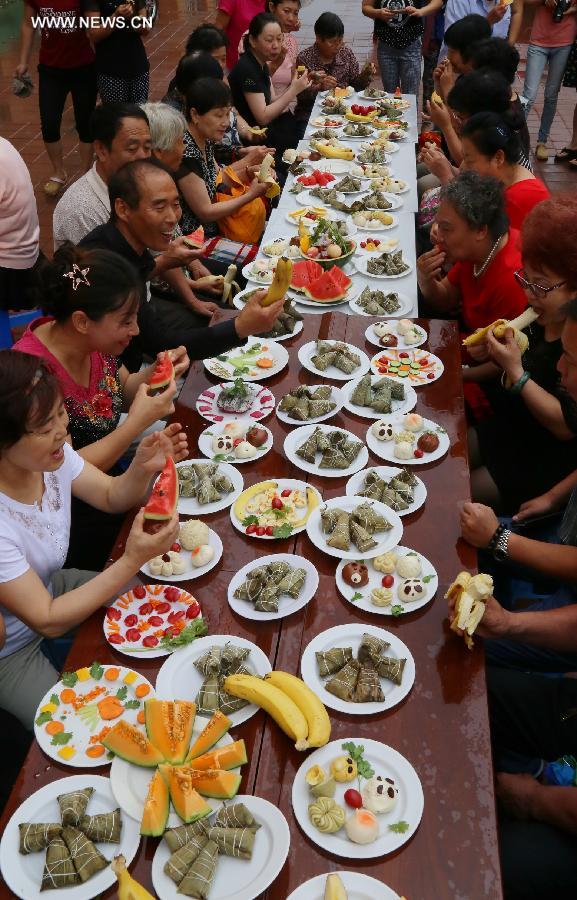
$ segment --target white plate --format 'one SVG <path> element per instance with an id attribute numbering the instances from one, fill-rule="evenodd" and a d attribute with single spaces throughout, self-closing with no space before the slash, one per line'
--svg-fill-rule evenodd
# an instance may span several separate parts
<path id="1" fill-rule="evenodd" d="M 259 285 L 269 286 L 272 282 L 278 258 L 259 258 L 243 266 L 242 273 L 243 277 L 248 281 L 255 283 Z M 265 276 L 260 276 L 254 273 L 261 269 L 266 270 L 268 274 Z"/>
<path id="2" fill-rule="evenodd" d="M 281 553 L 262 557 L 255 561 L 249 563 L 233 576 L 229 584 L 227 598 L 232 610 L 244 618 L 255 621 L 271 621 L 288 616 L 301 609 L 311 601 L 316 593 L 319 583 L 318 573 L 314 565 L 306 558 L 286 553 Z M 247 578 L 251 571 L 258 567 L 277 561 L 285 561 L 295 568 L 304 568 L 307 574 L 305 583 L 298 597 L 293 598 L 286 594 L 282 595 L 279 600 L 279 609 L 278 613 L 257 611 L 249 601 L 240 600 L 234 597 L 234 592 Z"/>
<path id="3" fill-rule="evenodd" d="M 313 161 L 308 159 L 304 161 L 304 165 L 311 168 L 312 170 L 316 169 L 323 172 L 329 172 L 336 175 L 343 175 L 348 173 L 354 161 L 345 160 L 322 158 L 321 160 Z"/>
<path id="4" fill-rule="evenodd" d="M 296 479 L 278 478 L 271 478 L 270 481 L 273 481 L 277 486 L 277 490 L 280 494 L 284 489 L 297 489 L 306 493 L 309 490 L 315 493 L 319 505 L 322 501 L 322 497 L 319 491 L 314 487 L 301 480 Z M 280 539 L 273 536 L 251 534 L 247 536 L 245 527 L 235 513 L 233 505 L 230 511 L 230 515 L 233 526 L 239 531 L 247 537 L 268 541 Z M 292 529 L 291 536 L 300 533 L 306 529 L 306 525 Z M 263 482 L 258 483 L 263 485 L 269 482 Z M 306 513 L 303 508 L 303 515 Z"/>
<path id="5" fill-rule="evenodd" d="M 414 387 L 424 386 L 433 382 L 440 378 L 444 371 L 444 365 L 438 357 L 430 352 L 419 348 L 405 350 L 381 348 L 383 349 L 371 359 L 371 369 L 375 373 L 406 384 L 411 383 Z M 378 361 L 384 359 L 390 361 L 397 361 L 404 360 L 408 363 L 415 362 L 427 361 L 427 365 L 421 366 L 406 377 L 400 376 L 389 370 L 380 372 Z M 402 358 L 398 355 L 402 353 Z M 432 373 L 433 377 L 429 377 Z"/>
<path id="6" fill-rule="evenodd" d="M 332 365 L 324 371 L 317 369 L 311 361 L 311 357 L 316 354 L 316 341 L 312 341 L 302 345 L 298 351 L 298 359 L 302 366 L 309 371 L 318 376 L 336 380 L 348 381 L 359 377 L 368 372 L 370 368 L 370 361 L 368 357 L 364 352 L 353 345 L 338 341 L 329 341 L 324 342 L 331 344 L 339 343 L 344 344 L 351 351 L 360 357 L 360 364 L 350 375 L 343 372 Z"/>
<path id="7" fill-rule="evenodd" d="M 317 635 L 305 648 L 301 657 L 301 677 L 327 707 L 351 715 L 373 715 L 389 711 L 406 697 L 412 688 L 415 678 L 415 664 L 413 656 L 405 644 L 393 634 L 371 625 L 350 623 L 331 628 Z M 327 651 L 337 647 L 351 647 L 353 651 L 353 658 L 356 659 L 358 650 L 365 632 L 387 642 L 390 646 L 382 654 L 396 659 L 406 659 L 401 684 L 397 685 L 385 678 L 380 678 L 380 684 L 386 699 L 382 702 L 370 702 L 356 703 L 344 701 L 327 691 L 325 686 L 333 676 L 324 677 L 319 676 L 315 653 Z"/>
<path id="8" fill-rule="evenodd" d="M 401 615 L 413 612 L 428 604 L 435 595 L 438 588 L 438 574 L 428 559 L 415 551 L 403 546 L 396 546 L 393 551 L 400 557 L 415 553 L 419 557 L 422 567 L 422 573 L 421 578 L 428 578 L 425 583 L 426 591 L 425 595 L 421 600 L 408 602 L 400 600 L 397 595 L 398 584 L 404 580 L 397 573 L 393 573 L 394 583 L 392 588 L 393 598 L 388 606 L 378 607 L 372 603 L 370 597 L 372 589 L 380 587 L 384 573 L 375 570 L 373 564 L 369 561 L 367 566 L 369 573 L 369 581 L 367 585 L 361 588 L 353 588 L 346 584 L 342 577 L 342 571 L 345 564 L 344 561 L 339 564 L 336 571 L 336 585 L 342 596 L 356 608 L 373 614 L 389 616 L 393 615 L 392 609 L 396 607 L 394 615 Z M 359 592 L 362 596 L 353 602 L 352 597 Z"/>
<path id="9" fill-rule="evenodd" d="M 343 387 L 344 401 L 344 405 L 347 410 L 363 418 L 389 421 L 401 415 L 411 411 L 415 408 L 417 401 L 417 395 L 413 388 L 409 385 L 405 385 L 405 401 L 400 401 L 392 400 L 393 412 L 389 414 L 378 413 L 369 407 L 363 407 L 353 404 L 350 399 L 360 379 L 356 379 L 355 381 L 349 382 Z M 376 376 L 372 373 L 371 378 L 372 383 L 379 380 L 385 376 Z"/>
<path id="10" fill-rule="evenodd" d="M 362 92 L 359 92 L 358 96 L 361 98 L 369 100 L 375 102 L 378 100 L 385 99 L 386 97 L 386 92 L 382 90 L 382 96 L 377 98 L 376 97 L 372 97 L 369 95 L 367 95 L 366 90 Z"/>
<path id="11" fill-rule="evenodd" d="M 374 540 L 378 542 L 376 547 L 362 554 L 352 543 L 349 551 L 344 551 L 328 546 L 327 541 L 331 536 L 322 532 L 321 518 L 320 514 L 323 508 L 337 507 L 346 512 L 352 512 L 364 502 L 363 498 L 350 497 L 346 496 L 328 499 L 313 511 L 307 523 L 306 530 L 309 538 L 316 547 L 328 555 L 344 560 L 371 559 L 391 549 L 400 542 L 403 532 L 403 524 L 398 514 L 382 503 L 377 501 L 370 501 L 376 513 L 383 515 L 392 526 L 390 530 L 374 534 Z"/>
<path id="12" fill-rule="evenodd" d="M 228 643 L 244 648 L 249 648 L 251 652 L 243 664 L 256 675 L 263 676 L 272 670 L 268 658 L 257 645 L 236 635 L 207 635 L 175 653 L 163 664 L 158 673 L 156 683 L 157 698 L 171 700 L 177 697 L 183 700 L 194 701 L 205 678 L 195 667 L 193 662 L 212 646 L 224 646 Z M 229 713 L 234 728 L 251 718 L 259 709 L 255 704 L 249 704 L 240 710 Z"/>
<path id="13" fill-rule="evenodd" d="M 412 765 L 398 752 L 385 744 L 362 737 L 354 736 L 333 741 L 308 756 L 297 772 L 293 783 L 292 796 L 293 811 L 301 828 L 314 844 L 331 854 L 348 859 L 368 859 L 382 857 L 400 848 L 410 839 L 420 823 L 424 805 L 423 791 L 419 778 Z M 308 813 L 308 805 L 313 799 L 305 780 L 306 773 L 313 765 L 319 765 L 328 771 L 333 759 L 346 753 L 342 744 L 350 742 L 364 746 L 364 756 L 378 776 L 393 778 L 399 791 L 396 806 L 388 813 L 378 816 L 380 834 L 373 843 L 362 845 L 356 844 L 347 838 L 344 828 L 333 834 L 322 834 L 311 824 Z M 334 800 L 346 809 L 347 817 L 354 811 L 344 805 L 344 793 L 350 787 L 358 787 L 357 782 L 338 784 Z M 387 825 L 406 820 L 409 826 L 408 830 L 402 834 L 389 831 Z"/>
<path id="14" fill-rule="evenodd" d="M 418 437 L 425 431 L 433 431 L 439 436 L 439 445 L 433 453 L 426 453 L 420 458 L 413 457 L 407 460 L 401 460 L 394 456 L 395 443 L 394 438 L 389 441 L 380 441 L 372 434 L 370 425 L 366 435 L 366 443 L 370 450 L 377 456 L 396 465 L 423 465 L 441 459 L 448 451 L 450 447 L 450 442 L 447 432 L 431 420 L 423 419 L 424 427 L 422 432 L 417 433 L 414 445 L 416 449 Z M 398 422 L 392 422 L 395 433 L 404 430 L 402 420 Z"/>
<path id="15" fill-rule="evenodd" d="M 370 472 L 374 472 L 384 480 L 389 481 L 403 470 L 390 466 L 376 466 L 355 474 L 348 480 L 345 490 L 347 496 L 358 496 L 357 491 L 363 489 L 366 477 Z M 427 495 L 426 487 L 423 481 L 417 477 L 417 483 L 414 487 L 414 502 L 405 510 L 398 511 L 398 515 L 402 517 L 409 515 L 421 508 L 425 503 Z"/>
<path id="16" fill-rule="evenodd" d="M 372 226 L 366 225 L 363 226 L 355 224 L 351 215 L 351 220 L 357 227 L 358 231 L 374 233 L 379 232 L 383 232 L 391 230 L 398 226 L 398 220 L 393 217 L 393 221 L 391 224 L 387 225 L 380 223 L 376 226 Z"/>
<path id="17" fill-rule="evenodd" d="M 150 571 L 150 564 L 149 562 L 142 566 L 141 570 L 147 577 L 158 581 L 171 583 L 192 580 L 200 577 L 206 574 L 216 566 L 222 557 L 223 553 L 223 544 L 218 534 L 210 528 L 208 543 L 214 550 L 214 555 L 210 562 L 203 566 L 199 567 L 193 566 L 190 561 L 192 556 L 191 552 L 181 548 L 180 555 L 184 558 L 187 563 L 187 567 L 183 573 L 179 574 L 173 574 L 169 576 L 155 575 Z"/>
<path id="18" fill-rule="evenodd" d="M 414 268 L 413 263 L 403 258 L 403 260 L 408 267 L 403 273 L 396 275 L 377 275 L 370 273 L 367 269 L 368 262 L 372 259 L 380 257 L 380 253 L 363 256 L 357 256 L 353 257 L 353 261 L 356 268 L 359 273 L 367 277 L 382 280 L 390 280 L 403 278 L 411 274 Z"/>
<path id="19" fill-rule="evenodd" d="M 388 193 L 383 191 L 382 193 L 384 194 L 387 200 L 391 205 L 388 209 L 380 209 L 368 207 L 368 211 L 381 211 L 389 213 L 396 210 L 400 209 L 403 205 L 403 201 L 395 194 Z M 366 194 L 370 193 L 369 189 Z"/>
<path id="20" fill-rule="evenodd" d="M 275 407 L 275 398 L 269 389 L 263 385 L 256 383 L 248 386 L 253 394 L 253 401 L 251 407 L 243 413 L 225 412 L 218 407 L 217 401 L 223 389 L 231 387 L 234 382 L 224 382 L 206 389 L 198 397 L 196 403 L 196 409 L 200 416 L 211 422 L 225 422 L 243 418 L 249 418 L 260 421 L 268 417 L 273 411 Z"/>
<path id="21" fill-rule="evenodd" d="M 157 769 L 134 765 L 115 755 L 110 772 L 110 783 L 112 792 L 117 803 L 126 815 L 140 824 L 144 809 L 144 805 L 151 780 Z M 194 722 L 191 744 L 196 740 L 209 721 L 207 717 L 197 716 Z M 183 823 L 171 804 L 167 827 L 177 827 Z M 224 746 L 233 742 L 231 735 L 227 732 L 211 749 Z M 210 798 L 204 798 L 215 812 L 222 806 L 222 801 Z M 179 691 L 175 696 L 181 696 Z"/>
<path id="22" fill-rule="evenodd" d="M 276 411 L 278 419 L 284 423 L 293 426 L 299 426 L 305 424 L 313 424 L 321 422 L 333 417 L 339 413 L 343 407 L 344 403 L 344 394 L 342 389 L 331 385 L 316 384 L 310 386 L 312 390 L 321 387 L 331 387 L 331 402 L 336 402 L 336 408 L 332 411 L 322 416 L 315 417 L 308 419 L 304 422 L 290 417 L 287 412 L 283 411 L 279 408 L 281 400 L 277 406 Z"/>
<path id="23" fill-rule="evenodd" d="M 294 328 L 292 332 L 287 334 L 271 337 L 262 337 L 261 340 L 272 341 L 284 341 L 289 340 L 301 333 L 304 326 L 302 320 L 296 320 Z M 256 288 L 247 288 L 236 295 L 233 300 L 233 305 L 240 310 L 244 309 L 245 305 L 244 296 L 253 292 Z"/>
<path id="24" fill-rule="evenodd" d="M 426 331 L 418 325 L 415 326 L 421 334 L 422 338 L 418 343 L 407 345 L 405 341 L 404 335 L 399 334 L 394 327 L 396 323 L 392 321 L 382 320 L 385 324 L 389 324 L 394 328 L 393 332 L 398 339 L 397 347 L 391 349 L 403 350 L 412 349 L 420 346 L 427 341 L 428 336 Z M 380 340 L 375 334 L 373 328 L 375 327 L 371 324 L 367 328 L 365 332 L 365 337 L 368 342 L 384 350 L 390 348 L 385 348 L 380 344 Z"/>
<path id="25" fill-rule="evenodd" d="M 318 218 L 324 218 L 330 221 L 335 220 L 334 211 L 329 208 L 323 206 L 319 203 L 315 204 L 310 204 L 300 203 L 297 209 L 310 209 L 311 206 L 317 206 L 319 210 L 318 214 Z M 290 224 L 297 228 L 300 220 L 298 216 L 295 216 L 296 210 L 286 212 L 285 218 Z M 318 223 L 318 219 L 314 220 L 308 220 L 305 215 L 303 218 L 304 225 L 308 227 L 314 227 Z M 324 212 L 320 212 L 321 208 Z"/>
<path id="26" fill-rule="evenodd" d="M 288 823 L 280 810 L 268 801 L 254 796 L 241 795 L 234 798 L 233 803 L 243 802 L 261 826 L 256 833 L 254 853 L 251 860 L 237 859 L 223 855 L 219 856 L 214 878 L 210 890 L 210 900 L 256 900 L 274 881 L 285 863 L 290 844 L 290 833 Z M 178 887 L 164 872 L 164 866 L 170 855 L 170 851 L 165 841 L 160 841 L 152 862 L 152 878 L 154 889 L 159 900 L 180 900 L 183 895 L 178 892 Z"/>
<path id="27" fill-rule="evenodd" d="M 339 875 L 347 893 L 347 900 L 401 900 L 398 894 L 382 882 L 361 873 L 339 871 L 334 872 Z M 323 900 L 328 873 L 313 878 L 304 883 L 291 893 L 287 900 Z"/>
<path id="28" fill-rule="evenodd" d="M 321 468 L 318 462 L 311 464 L 299 456 L 296 451 L 310 436 L 318 426 L 324 433 L 341 432 L 347 435 L 347 439 L 362 444 L 363 442 L 357 436 L 343 429 L 328 425 L 321 425 L 307 424 L 293 430 L 286 436 L 283 447 L 285 455 L 294 465 L 306 472 L 323 477 L 341 477 L 352 474 L 361 470 L 368 464 L 368 449 L 363 445 L 354 461 L 345 469 L 330 468 Z M 320 450 L 316 457 L 320 460 Z"/>
<path id="29" fill-rule="evenodd" d="M 195 497 L 187 498 L 179 496 L 177 508 L 179 515 L 184 515 L 197 517 L 214 513 L 227 508 L 235 501 L 242 491 L 244 486 L 243 477 L 235 467 L 227 463 L 218 463 L 219 472 L 227 476 L 233 484 L 234 490 L 228 494 L 223 494 L 220 500 L 204 504 L 200 504 Z M 196 464 L 208 465 L 209 461 L 205 457 L 193 459 L 184 460 L 176 464 L 178 468 L 189 465 Z"/>
<path id="30" fill-rule="evenodd" d="M 377 317 L 370 316 L 371 318 L 387 319 L 396 318 L 403 318 L 406 314 L 411 312 L 416 304 L 416 297 L 414 301 L 406 295 L 396 290 L 390 291 L 384 289 L 384 293 L 396 293 L 401 307 L 393 314 L 388 314 L 387 316 Z M 360 295 L 349 301 L 349 307 L 356 315 L 369 316 L 357 303 Z M 386 349 L 382 347 L 383 351 Z"/>
<path id="31" fill-rule="evenodd" d="M 34 728 L 35 736 L 44 753 L 62 765 L 77 768 L 92 768 L 109 765 L 111 761 L 106 754 L 96 758 L 87 757 L 84 752 L 90 745 L 90 738 L 99 733 L 109 722 L 102 719 L 98 711 L 98 702 L 107 697 L 114 697 L 120 689 L 124 692 L 124 701 L 138 704 L 136 709 L 127 708 L 121 718 L 132 725 L 136 724 L 138 712 L 144 708 L 144 698 L 138 699 L 134 690 L 144 684 L 150 689 L 147 698 L 154 697 L 154 690 L 148 679 L 131 669 L 117 666 L 101 666 L 102 674 L 97 678 L 92 677 L 83 681 L 77 681 L 74 687 L 77 697 L 85 695 L 96 688 L 105 688 L 106 692 L 95 698 L 92 703 L 85 705 L 84 710 L 90 708 L 94 714 L 93 720 L 89 721 L 75 711 L 72 705 L 61 701 L 60 694 L 67 686 L 60 681 L 46 692 L 36 711 Z M 65 726 L 61 734 L 72 734 L 66 745 L 52 745 L 52 737 L 44 730 L 48 721 L 60 722 Z M 57 753 L 60 746 L 75 749 L 76 753 L 71 759 L 65 759 Z M 58 701 L 58 708 L 53 712 L 42 713 L 42 707 L 54 701 Z M 119 671 L 118 678 L 111 681 L 104 677 L 104 671 L 114 669 Z M 51 718 L 39 725 L 36 721 L 39 716 Z M 127 675 L 136 677 L 132 683 L 123 681 Z M 113 721 L 118 722 L 120 717 Z"/>
<path id="32" fill-rule="evenodd" d="M 200 433 L 198 440 L 199 449 L 210 461 L 225 462 L 235 465 L 253 462 L 260 459 L 269 452 L 273 445 L 273 436 L 271 431 L 263 425 L 258 426 L 265 430 L 267 434 L 267 442 L 259 448 L 254 448 L 258 451 L 255 456 L 244 459 L 236 457 L 233 452 L 230 454 L 226 454 L 224 460 L 216 459 L 212 447 L 212 437 L 220 435 L 223 431 L 223 426 L 217 425 L 212 425 Z M 248 419 L 245 424 L 247 432 L 255 423 Z"/>
<path id="33" fill-rule="evenodd" d="M 269 341 L 268 339 L 251 337 L 244 345 L 219 356 L 203 360 L 205 368 L 212 374 L 218 377 L 233 379 L 239 377 L 248 382 L 262 381 L 279 373 L 288 363 L 289 355 L 286 349 L 275 341 Z M 256 363 L 256 359 L 261 357 L 270 357 L 273 361 L 273 366 L 265 369 L 259 368 Z M 253 349 L 258 351 L 252 364 L 245 360 L 246 355 L 251 353 Z M 248 368 L 249 372 L 243 371 L 232 362 L 244 360 L 244 368 Z"/>
<path id="34" fill-rule="evenodd" d="M 347 134 L 343 127 L 342 138 L 343 140 L 354 141 L 365 141 L 374 137 L 376 129 L 372 128 L 368 122 L 364 122 L 362 123 L 347 123 L 350 124 L 362 124 L 367 126 L 371 128 L 371 133 L 368 135 L 355 135 Z"/>
<path id="35" fill-rule="evenodd" d="M 24 900 L 39 900 L 47 895 L 40 892 L 45 856 L 43 852 L 23 855 L 18 852 L 19 842 L 19 824 L 26 822 L 60 822 L 60 811 L 56 796 L 88 787 L 94 788 L 94 792 L 89 801 L 86 814 L 92 815 L 112 811 L 117 806 L 108 778 L 92 774 L 73 776 L 56 780 L 40 789 L 22 803 L 14 813 L 4 830 L 0 848 L 0 865 L 3 877 L 12 894 Z M 92 900 L 116 883 L 116 877 L 109 866 L 96 874 L 85 883 L 58 890 L 54 897 L 65 897 L 71 900 Z M 128 867 L 136 855 L 140 842 L 139 825 L 123 815 L 120 844 L 98 843 L 97 847 L 108 859 L 120 854 L 124 856 Z"/>
<path id="36" fill-rule="evenodd" d="M 376 188 L 382 191 L 387 197 L 392 196 L 396 196 L 403 195 L 409 192 L 411 188 L 408 182 L 403 179 L 396 179 L 405 185 L 405 186 L 397 190 L 387 190 L 383 187 Z M 371 181 L 380 181 L 385 179 L 378 176 L 369 180 Z"/>
<path id="37" fill-rule="evenodd" d="M 300 254 L 298 251 L 298 247 L 290 244 L 290 235 L 289 237 L 273 239 L 269 241 L 265 244 L 261 245 L 260 250 L 268 259 L 277 259 L 287 255 L 287 250 L 291 249 L 291 254 L 288 258 L 298 258 Z M 271 253 L 265 248 L 274 243 L 275 240 L 282 240 L 287 245 L 282 252 Z"/>
<path id="38" fill-rule="evenodd" d="M 332 116 L 328 113 L 309 121 L 308 127 L 321 128 L 330 128 L 335 130 L 341 128 L 346 124 L 347 120 L 340 116 Z M 327 124 L 327 119 L 337 121 L 339 124 Z"/>

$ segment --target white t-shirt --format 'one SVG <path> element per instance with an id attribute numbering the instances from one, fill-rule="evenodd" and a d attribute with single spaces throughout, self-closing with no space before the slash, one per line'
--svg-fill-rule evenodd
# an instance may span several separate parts
<path id="1" fill-rule="evenodd" d="M 35 263 L 39 254 L 39 225 L 35 195 L 28 168 L 15 147 L 5 139 L 0 137 L 0 266 L 10 269 L 23 270 L 31 268 Z"/>
<path id="2" fill-rule="evenodd" d="M 44 492 L 41 506 L 23 504 L 0 492 L 0 583 L 6 583 L 19 577 L 32 568 L 51 594 L 52 590 L 51 582 L 53 574 L 63 567 L 68 552 L 71 516 L 71 483 L 83 470 L 84 460 L 65 442 L 64 447 L 64 460 L 59 469 L 51 473 L 44 473 Z M 0 653 L 0 657 L 8 656 L 32 641 L 37 636 L 26 624 L 4 608 L 0 607 L 6 623 L 6 642 Z M 30 602 L 35 602 L 32 596 Z"/>

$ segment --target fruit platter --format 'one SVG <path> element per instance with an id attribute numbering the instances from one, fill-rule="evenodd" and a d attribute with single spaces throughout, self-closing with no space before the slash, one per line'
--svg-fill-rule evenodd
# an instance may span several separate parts
<path id="1" fill-rule="evenodd" d="M 403 534 L 403 525 L 399 516 L 382 502 L 344 496 L 330 499 L 312 511 L 306 526 L 308 537 L 317 548 L 328 555 L 341 559 L 354 560 L 361 558 L 370 559 L 385 552 L 398 544 Z"/>
<path id="2" fill-rule="evenodd" d="M 337 176 L 331 172 L 318 168 L 313 168 L 312 171 L 309 170 L 305 173 L 295 177 L 293 186 L 290 190 L 291 193 L 318 186 L 325 187 L 336 180 Z M 265 253 L 267 250 L 263 248 Z"/>
<path id="3" fill-rule="evenodd" d="M 449 450 L 450 442 L 446 431 L 440 426 L 416 413 L 408 413 L 397 422 L 383 419 L 379 419 L 371 425 L 366 434 L 366 444 L 375 455 L 392 463 L 402 462 L 406 465 L 426 464 L 441 459 Z"/>
<path id="4" fill-rule="evenodd" d="M 286 218 L 289 223 L 297 227 L 302 223 L 307 227 L 313 227 L 318 221 L 318 220 L 327 216 L 327 207 L 311 205 L 304 205 L 295 210 L 286 213 Z"/>
<path id="5" fill-rule="evenodd" d="M 276 403 L 275 398 L 268 388 L 258 384 L 245 383 L 240 377 L 233 382 L 223 383 L 206 389 L 200 394 L 196 402 L 196 408 L 198 413 L 207 420 L 214 423 L 226 422 L 243 416 L 257 421 L 267 418 L 274 410 Z"/>
<path id="6" fill-rule="evenodd" d="M 106 640 L 118 652 L 131 656 L 135 655 L 139 658 L 155 658 L 169 655 L 179 648 L 207 633 L 207 625 L 203 618 L 200 605 L 190 593 L 177 587 L 158 584 L 144 585 L 140 584 L 121 595 L 107 608 L 103 621 L 103 629 Z"/>
<path id="7" fill-rule="evenodd" d="M 280 401 L 276 410 L 279 420 L 290 425 L 305 422 L 312 424 L 320 422 L 337 415 L 342 408 L 344 403 L 343 393 L 340 389 L 330 385 L 319 384 L 310 387 L 303 384 L 289 391 Z"/>
<path id="8" fill-rule="evenodd" d="M 345 116 L 349 122 L 360 123 L 370 123 L 378 115 L 379 111 L 378 107 L 373 104 L 368 105 L 354 104 L 351 105 Z"/>
<path id="9" fill-rule="evenodd" d="M 358 560 L 353 563 L 340 563 L 336 572 L 336 585 L 342 596 L 358 609 L 375 614 L 397 617 L 418 610 L 430 602 L 438 589 L 438 576 L 432 564 L 422 555 L 406 547 L 399 546 L 369 561 Z"/>
<path id="10" fill-rule="evenodd" d="M 290 297 L 286 296 L 282 312 L 278 316 L 270 332 L 258 336 L 262 339 L 280 341 L 287 340 L 299 334 L 303 329 L 302 315 L 295 307 Z M 255 293 L 260 292 L 260 289 L 249 289 L 237 293 L 233 300 L 234 307 L 238 309 L 243 309 L 246 303 Z M 296 249 L 297 257 L 301 258 L 300 250 L 297 246 L 292 249 Z"/>
<path id="11" fill-rule="evenodd" d="M 417 403 L 417 396 L 415 390 L 408 384 L 401 382 L 396 382 L 388 378 L 369 373 L 346 384 L 343 389 L 345 408 L 352 413 L 363 418 L 378 419 L 386 420 L 392 417 L 397 417 L 414 409 Z"/>
<path id="12" fill-rule="evenodd" d="M 210 426 L 199 434 L 198 444 L 200 452 L 214 462 L 224 462 L 236 465 L 250 462 L 260 458 L 270 451 L 273 445 L 273 435 L 269 429 L 250 420 L 239 419 L 220 425 Z"/>
<path id="13" fill-rule="evenodd" d="M 427 340 L 427 332 L 420 326 L 406 318 L 398 320 L 378 322 L 368 326 L 365 333 L 366 340 L 376 346 L 391 349 L 404 350 L 419 346 Z"/>
<path id="14" fill-rule="evenodd" d="M 346 496 L 359 496 L 380 501 L 398 513 L 401 517 L 414 513 L 424 505 L 427 495 L 425 484 L 410 469 L 390 466 L 380 466 L 367 469 L 352 476 L 346 484 Z"/>
<path id="15" fill-rule="evenodd" d="M 102 741 L 114 723 L 122 719 L 133 724 L 144 721 L 144 699 L 154 696 L 154 689 L 146 678 L 133 670 L 120 666 L 104 666 L 95 661 L 90 665 L 74 671 L 64 672 L 59 682 L 50 689 L 42 699 L 36 712 L 34 729 L 36 739 L 46 755 L 60 763 L 73 767 L 87 768 L 108 765 L 111 760 Z"/>
<path id="16" fill-rule="evenodd" d="M 352 433 L 326 424 L 304 425 L 293 430 L 286 436 L 283 447 L 286 458 L 303 471 L 323 477 L 340 477 L 351 474 L 364 468 L 368 462 L 368 452 L 362 441 L 358 440 Z"/>
<path id="17" fill-rule="evenodd" d="M 310 146 L 311 150 L 319 153 L 321 157 L 332 159 L 343 159 L 349 161 L 353 161 L 355 156 L 354 151 L 344 143 L 335 137 L 326 137 L 318 140 L 313 138 L 310 139 Z"/>
<path id="18" fill-rule="evenodd" d="M 140 843 L 139 826 L 117 809 L 108 778 L 92 774 L 65 777 L 45 785 L 23 801 L 5 827 L 0 848 L 0 862 L 3 878 L 10 891 L 10 896 L 30 900 L 38 900 L 51 890 L 55 896 L 65 896 L 71 900 L 87 900 L 99 896 L 116 882 L 116 870 L 133 861 Z"/>
<path id="19" fill-rule="evenodd" d="M 271 377 L 279 373 L 288 363 L 289 355 L 285 348 L 274 341 L 268 342 L 258 338 L 249 338 L 246 344 L 215 357 L 203 360 L 204 366 L 211 374 L 221 378 L 233 378 L 240 377 L 246 381 L 256 381 Z"/>
<path id="20" fill-rule="evenodd" d="M 178 503 L 179 514 L 192 516 L 207 515 L 225 509 L 237 498 L 243 489 L 243 478 L 236 468 L 227 463 L 218 463 L 210 462 L 205 458 L 183 460 L 177 464 L 179 498 Z"/>
<path id="21" fill-rule="evenodd" d="M 301 609 L 314 597 L 318 588 L 319 578 L 316 568 L 307 558 L 283 553 L 262 557 L 258 561 L 249 563 L 233 576 L 229 585 L 227 597 L 229 604 L 234 612 L 244 618 L 256 621 L 269 621 L 288 616 Z"/>
<path id="22" fill-rule="evenodd" d="M 272 540 L 286 538 L 304 531 L 310 516 L 323 500 L 318 490 L 300 480 L 280 478 L 255 484 L 245 490 L 232 507 L 230 513 L 232 524 L 245 535 L 263 540 Z"/>
<path id="23" fill-rule="evenodd" d="M 402 350 L 397 348 L 384 351 L 375 355 L 371 361 L 371 370 L 377 374 L 385 375 L 394 380 L 408 381 L 416 387 L 425 385 L 440 378 L 444 370 L 443 362 L 433 354 L 421 349 L 412 349 Z"/>
<path id="24" fill-rule="evenodd" d="M 317 695 L 326 707 L 351 715 L 371 715 L 380 714 L 399 704 L 409 693 L 415 681 L 415 665 L 413 657 L 406 645 L 394 635 L 377 627 L 363 624 L 350 623 L 331 628 L 317 635 L 304 649 L 301 660 L 301 674 L 304 681 Z M 345 564 L 350 568 L 358 564 L 352 563 Z"/>
<path id="25" fill-rule="evenodd" d="M 300 347 L 298 353 L 298 360 L 304 368 L 316 375 L 325 376 L 332 379 L 346 381 L 359 377 L 369 371 L 370 362 L 365 353 L 354 346 L 345 342 L 316 340 L 305 344 Z"/>
<path id="26" fill-rule="evenodd" d="M 305 226 L 300 229 L 300 248 L 302 255 L 306 258 L 317 262 L 325 269 L 334 266 L 342 267 L 354 253 L 357 247 L 356 242 L 343 235 L 335 223 L 322 218 L 310 232 Z"/>
<path id="27" fill-rule="evenodd" d="M 199 519 L 189 519 L 180 525 L 179 540 L 173 544 L 167 552 L 150 560 L 142 566 L 141 570 L 146 577 L 162 581 L 180 582 L 198 578 L 208 573 L 218 564 L 223 554 L 223 545 L 219 535 Z"/>
<path id="28" fill-rule="evenodd" d="M 410 297 L 397 291 L 373 290 L 367 285 L 359 295 L 349 301 L 349 306 L 355 314 L 369 316 L 402 316 L 412 309 L 413 303 Z"/>
<path id="29" fill-rule="evenodd" d="M 356 859 L 379 858 L 395 851 L 408 841 L 419 825 L 424 806 L 423 790 L 417 774 L 411 764 L 397 751 L 377 741 L 353 737 L 330 742 L 307 757 L 295 775 L 292 792 L 293 811 L 300 826 L 310 840 L 327 852 L 340 857 Z"/>

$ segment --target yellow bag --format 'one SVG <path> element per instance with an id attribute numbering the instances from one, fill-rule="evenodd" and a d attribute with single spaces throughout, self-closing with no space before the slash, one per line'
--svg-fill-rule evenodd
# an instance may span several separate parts
<path id="1" fill-rule="evenodd" d="M 260 198 L 256 198 L 248 202 L 234 213 L 219 220 L 217 224 L 222 235 L 230 240 L 246 243 L 258 243 L 262 237 L 266 220 L 266 209 L 264 201 Z M 231 167 L 227 167 L 224 171 L 229 182 L 225 185 L 221 169 L 217 178 L 216 202 L 222 202 L 242 196 L 247 193 L 248 187 Z"/>

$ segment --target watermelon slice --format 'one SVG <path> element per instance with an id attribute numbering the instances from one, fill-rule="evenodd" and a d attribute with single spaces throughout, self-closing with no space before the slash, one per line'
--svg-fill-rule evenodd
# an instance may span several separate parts
<path id="1" fill-rule="evenodd" d="M 162 471 L 155 482 L 149 499 L 144 510 L 144 518 L 159 521 L 164 521 L 171 518 L 177 505 L 178 497 L 178 473 L 172 457 L 167 457 Z"/>
<path id="2" fill-rule="evenodd" d="M 185 242 L 189 245 L 195 248 L 203 248 L 205 241 L 205 236 L 203 226 L 201 225 L 193 232 L 185 236 Z"/>
<path id="3" fill-rule="evenodd" d="M 318 263 L 312 260 L 301 260 L 293 264 L 293 269 L 291 278 L 290 287 L 297 291 L 302 292 L 306 286 L 310 284 L 321 276 L 323 272 L 322 266 Z"/>
<path id="4" fill-rule="evenodd" d="M 169 352 L 165 351 L 157 362 L 153 373 L 149 382 L 151 393 L 155 393 L 165 389 L 175 377 L 174 367 Z"/>
<path id="5" fill-rule="evenodd" d="M 352 283 L 352 279 L 347 276 L 342 269 L 335 265 L 327 271 L 336 287 L 346 291 L 348 290 Z"/>
<path id="6" fill-rule="evenodd" d="M 323 272 L 321 276 L 303 289 L 306 296 L 310 299 L 319 303 L 332 303 L 343 299 L 346 295 L 348 287 L 335 283 L 334 277 L 331 270 Z"/>

